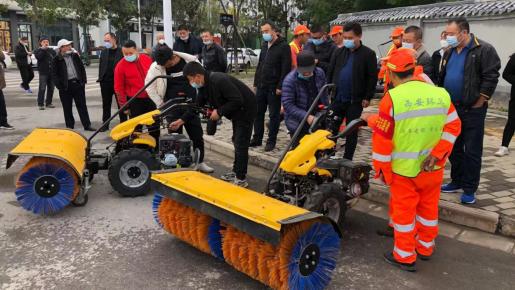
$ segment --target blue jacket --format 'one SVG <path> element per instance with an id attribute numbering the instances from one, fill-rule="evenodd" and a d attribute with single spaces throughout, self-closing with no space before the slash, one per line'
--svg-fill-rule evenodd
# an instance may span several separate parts
<path id="1" fill-rule="evenodd" d="M 320 90 L 326 83 L 326 77 L 324 71 L 320 68 L 316 67 L 314 73 L 314 77 L 316 88 L 316 94 L 310 94 L 309 92 L 308 81 L 302 80 L 297 77 L 297 70 L 293 70 L 285 77 L 282 88 L 282 96 L 281 98 L 284 109 L 285 117 L 285 123 L 289 132 L 292 133 L 296 130 L 303 118 L 306 114 L 314 99 Z M 321 99 L 321 103 L 328 104 L 327 96 L 323 96 Z"/>

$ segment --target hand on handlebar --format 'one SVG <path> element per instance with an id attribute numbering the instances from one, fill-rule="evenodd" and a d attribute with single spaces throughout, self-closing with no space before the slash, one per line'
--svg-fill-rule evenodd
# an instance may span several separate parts
<path id="1" fill-rule="evenodd" d="M 314 122 L 315 118 L 315 116 L 311 115 L 309 115 L 307 119 L 307 123 L 310 125 Z"/>
<path id="2" fill-rule="evenodd" d="M 177 131 L 181 126 L 185 124 L 185 122 L 181 119 L 179 119 L 175 121 L 171 123 L 170 122 L 169 128 L 173 131 Z"/>
<path id="3" fill-rule="evenodd" d="M 210 120 L 214 121 L 218 121 L 220 119 L 220 115 L 219 117 L 218 113 L 216 109 L 214 110 L 213 110 L 210 116 Z"/>

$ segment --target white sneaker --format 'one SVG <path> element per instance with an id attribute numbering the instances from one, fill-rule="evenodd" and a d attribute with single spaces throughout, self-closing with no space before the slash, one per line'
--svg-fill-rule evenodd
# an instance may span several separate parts
<path id="1" fill-rule="evenodd" d="M 213 173 L 214 171 L 214 169 L 206 164 L 206 163 L 203 162 L 198 165 L 198 170 L 203 173 Z"/>
<path id="2" fill-rule="evenodd" d="M 501 146 L 497 152 L 493 154 L 498 157 L 502 157 L 508 155 L 509 153 L 509 149 L 507 147 Z"/>
<path id="3" fill-rule="evenodd" d="M 238 186 L 245 188 L 247 188 L 249 185 L 246 179 L 241 180 L 237 178 L 235 178 L 232 183 Z"/>

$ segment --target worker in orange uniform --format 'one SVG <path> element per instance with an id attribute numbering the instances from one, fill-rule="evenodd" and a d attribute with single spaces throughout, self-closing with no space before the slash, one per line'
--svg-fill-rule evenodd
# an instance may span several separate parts
<path id="1" fill-rule="evenodd" d="M 404 33 L 404 31 L 403 27 L 395 27 L 392 31 L 390 36 L 392 43 L 386 55 L 386 57 L 388 57 L 394 52 L 398 49 L 402 47 L 402 37 Z M 389 81 L 388 76 L 386 73 L 386 62 L 383 61 L 379 72 L 378 78 L 383 80 L 384 88 L 384 90 L 385 94 L 388 90 L 390 83 L 390 79 Z"/>
<path id="2" fill-rule="evenodd" d="M 303 46 L 309 41 L 311 34 L 310 30 L 304 25 L 299 25 L 295 27 L 293 40 L 289 43 L 291 49 L 292 69 L 296 68 L 297 66 L 297 57 L 299 53 L 303 50 Z"/>
<path id="3" fill-rule="evenodd" d="M 365 114 L 361 117 L 367 119 L 369 125 L 373 130 L 372 140 L 373 148 L 373 163 L 377 178 L 382 179 L 391 189 L 390 217 L 394 230 L 394 252 L 387 252 L 384 256 L 387 262 L 408 271 L 416 271 L 417 253 L 422 260 L 429 259 L 433 253 L 438 229 L 438 205 L 445 163 L 461 130 L 461 122 L 447 92 L 442 88 L 437 87 L 414 78 L 416 60 L 408 50 L 397 50 L 392 53 L 386 62 L 388 74 L 394 87 L 387 92 L 379 105 L 379 114 L 370 116 Z"/>

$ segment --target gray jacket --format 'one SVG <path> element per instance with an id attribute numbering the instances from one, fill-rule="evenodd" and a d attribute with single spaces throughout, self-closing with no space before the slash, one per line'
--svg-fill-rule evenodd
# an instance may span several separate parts
<path id="1" fill-rule="evenodd" d="M 416 55 L 417 57 L 417 64 L 423 67 L 424 73 L 429 76 L 432 76 L 434 70 L 431 56 L 429 54 L 426 50 L 425 46 L 423 44 L 417 51 Z"/>

